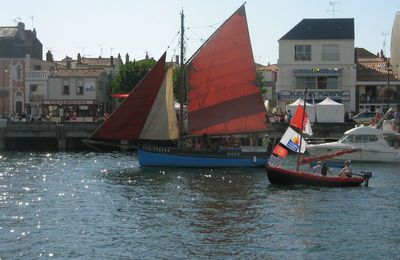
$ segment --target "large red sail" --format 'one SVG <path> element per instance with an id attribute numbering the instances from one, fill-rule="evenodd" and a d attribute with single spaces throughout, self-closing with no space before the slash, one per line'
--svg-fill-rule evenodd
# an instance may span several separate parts
<path id="1" fill-rule="evenodd" d="M 114 111 L 110 116 L 96 131 L 90 138 L 108 140 L 127 140 L 138 139 L 141 133 L 163 81 L 165 72 L 164 67 L 165 63 L 166 53 L 164 53 L 157 63 L 145 76 Z"/>
<path id="2" fill-rule="evenodd" d="M 189 64 L 187 77 L 189 86 L 188 93 L 188 107 L 189 133 L 199 135 L 203 134 L 216 135 L 258 132 L 267 130 L 266 119 L 266 110 L 261 96 L 260 89 L 256 84 L 256 73 L 244 5 L 243 5 L 213 34 L 192 58 Z"/>

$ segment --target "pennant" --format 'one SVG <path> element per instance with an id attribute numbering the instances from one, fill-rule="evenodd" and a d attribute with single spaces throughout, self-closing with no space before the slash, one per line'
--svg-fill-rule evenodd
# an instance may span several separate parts
<path id="1" fill-rule="evenodd" d="M 280 141 L 280 142 L 291 150 L 295 152 L 297 152 L 304 153 L 308 144 L 307 143 L 301 136 L 300 134 L 295 131 L 290 127 L 288 127 L 288 128 L 282 137 Z M 301 148 L 300 150 L 300 146 L 301 144 Z M 301 139 L 301 143 L 300 141 Z"/>
<path id="2" fill-rule="evenodd" d="M 272 153 L 281 157 L 284 158 L 286 157 L 288 153 L 287 149 L 286 149 L 280 145 L 278 144 L 277 144 L 274 149 Z"/>
<path id="3" fill-rule="evenodd" d="M 303 125 L 303 132 L 309 135 L 313 135 L 313 134 L 310 122 L 307 114 L 303 106 L 299 104 L 297 109 L 294 115 L 290 124 L 290 125 L 299 129 L 301 129 Z M 303 123 L 302 122 L 303 119 Z"/>
<path id="4" fill-rule="evenodd" d="M 272 154 L 271 154 L 268 161 L 268 165 L 274 166 L 276 167 L 280 167 L 282 163 L 282 162 L 280 158 L 275 156 Z"/>

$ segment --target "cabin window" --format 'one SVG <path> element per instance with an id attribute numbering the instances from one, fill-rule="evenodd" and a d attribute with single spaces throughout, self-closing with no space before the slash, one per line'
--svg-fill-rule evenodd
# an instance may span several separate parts
<path id="1" fill-rule="evenodd" d="M 344 143 L 353 143 L 353 135 L 346 135 L 342 137 L 339 141 L 339 142 Z"/>
<path id="2" fill-rule="evenodd" d="M 325 61 L 339 61 L 339 45 L 323 45 L 322 48 L 322 60 Z"/>
<path id="3" fill-rule="evenodd" d="M 311 61 L 311 45 L 295 45 L 295 61 Z"/>

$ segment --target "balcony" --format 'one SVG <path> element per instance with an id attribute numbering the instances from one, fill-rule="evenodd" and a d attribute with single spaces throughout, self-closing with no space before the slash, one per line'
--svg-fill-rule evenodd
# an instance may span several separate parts
<path id="1" fill-rule="evenodd" d="M 40 80 L 44 81 L 48 79 L 48 78 L 52 73 L 51 71 L 41 70 L 39 71 L 28 71 L 26 74 L 26 80 L 29 81 L 29 80 L 34 81 L 40 81 Z"/>

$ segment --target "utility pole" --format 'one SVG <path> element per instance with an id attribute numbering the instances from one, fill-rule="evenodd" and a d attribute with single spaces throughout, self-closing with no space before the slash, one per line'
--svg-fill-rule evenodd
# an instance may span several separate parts
<path id="1" fill-rule="evenodd" d="M 382 33 L 384 32 L 381 33 L 384 38 L 383 43 L 383 52 L 386 53 L 386 42 L 387 36 L 391 35 L 391 33 Z"/>

